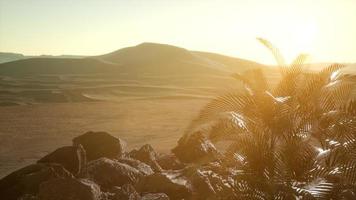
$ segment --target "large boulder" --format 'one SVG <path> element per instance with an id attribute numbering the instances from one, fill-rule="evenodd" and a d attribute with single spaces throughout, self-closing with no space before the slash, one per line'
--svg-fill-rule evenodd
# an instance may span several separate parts
<path id="1" fill-rule="evenodd" d="M 184 135 L 180 140 L 179 138 L 178 144 L 172 151 L 181 161 L 186 163 L 201 162 L 208 162 L 217 159 L 219 154 L 218 150 L 215 147 L 212 143 L 204 134 L 200 132 L 196 132 L 196 133 Z"/>
<path id="2" fill-rule="evenodd" d="M 138 160 L 136 160 L 129 158 L 121 158 L 116 160 L 119 161 L 117 162 L 123 163 L 135 168 L 136 169 L 141 172 L 144 176 L 153 174 L 154 172 L 150 166 L 145 163 L 142 162 Z"/>
<path id="3" fill-rule="evenodd" d="M 36 162 L 39 163 L 56 163 L 60 164 L 65 168 L 72 173 L 76 175 L 81 173 L 83 169 L 86 164 L 86 160 L 85 151 L 81 145 L 77 145 L 79 146 L 67 146 L 59 148 L 53 152 L 45 156 Z"/>
<path id="4" fill-rule="evenodd" d="M 125 184 L 135 184 L 143 176 L 140 171 L 126 164 L 118 162 L 119 161 L 102 158 L 97 160 L 89 162 L 87 167 L 88 179 L 92 180 L 98 184 L 106 190 L 111 188 L 115 186 L 121 186 Z"/>
<path id="5" fill-rule="evenodd" d="M 233 189 L 232 188 L 230 184 L 229 186 L 229 180 L 224 177 L 221 175 L 211 171 L 201 170 L 197 170 L 190 178 L 192 184 L 196 193 L 196 197 L 195 199 L 233 199 L 234 195 Z"/>
<path id="6" fill-rule="evenodd" d="M 53 179 L 45 182 L 40 185 L 39 196 L 40 200 L 101 200 L 101 192 L 99 186 L 93 182 L 88 180 L 82 179 L 81 180 L 72 178 L 59 178 L 57 179 Z"/>
<path id="7" fill-rule="evenodd" d="M 15 200 L 21 197 L 34 195 L 38 194 L 39 186 L 42 182 L 50 180 L 56 178 L 66 178 L 74 176 L 61 165 L 57 164 L 48 164 L 40 163 L 38 164 L 34 164 L 27 166 L 12 173 L 0 180 L 0 196 L 2 200 Z"/>
<path id="8" fill-rule="evenodd" d="M 234 189 L 234 178 L 237 172 L 232 169 L 223 166 L 218 162 L 213 162 L 198 168 L 191 167 L 191 169 L 185 169 L 189 174 L 186 173 L 194 189 L 194 199 L 204 200 L 207 199 L 236 199 L 235 193 L 233 187 Z"/>
<path id="9" fill-rule="evenodd" d="M 134 187 L 130 184 L 126 184 L 120 187 L 114 187 L 114 189 L 110 191 L 114 193 L 114 195 L 109 199 L 114 200 L 141 200 L 141 197 L 137 192 Z"/>
<path id="10" fill-rule="evenodd" d="M 143 200 L 170 200 L 168 196 L 166 194 L 162 193 L 153 193 L 155 194 L 150 193 L 145 195 L 140 199 Z"/>
<path id="11" fill-rule="evenodd" d="M 140 149 L 137 150 L 137 149 L 132 150 L 129 154 L 129 157 L 136 159 L 145 163 L 150 166 L 156 172 L 161 172 L 162 170 L 162 169 L 158 163 L 157 160 L 157 154 L 154 150 L 152 146 L 148 144 L 145 144 L 147 145 L 143 145 Z"/>
<path id="12" fill-rule="evenodd" d="M 162 154 L 158 156 L 157 161 L 159 165 L 162 169 L 167 170 L 176 170 L 183 169 L 185 166 L 186 165 L 179 161 L 179 160 L 174 154 Z"/>
<path id="13" fill-rule="evenodd" d="M 157 173 L 147 176 L 143 178 L 137 183 L 136 188 L 140 193 L 164 193 L 168 195 L 170 199 L 176 200 L 185 199 L 189 199 L 192 194 L 192 190 L 189 183 L 185 177 L 183 177 L 180 171 L 167 171 L 163 173 Z"/>
<path id="14" fill-rule="evenodd" d="M 118 138 L 115 137 L 105 132 L 88 132 L 84 134 L 73 139 L 73 146 L 75 146 L 82 145 L 86 152 L 87 161 L 95 160 L 102 157 L 111 158 L 109 159 L 117 158 L 121 156 L 124 150 L 124 142 Z"/>

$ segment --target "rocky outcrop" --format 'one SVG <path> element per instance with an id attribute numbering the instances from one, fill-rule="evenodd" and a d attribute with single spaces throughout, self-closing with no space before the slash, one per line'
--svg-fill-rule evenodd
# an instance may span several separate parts
<path id="1" fill-rule="evenodd" d="M 56 178 L 58 179 L 53 179 L 45 182 L 40 185 L 39 194 L 39 198 L 42 200 L 101 200 L 101 192 L 99 186 L 93 182 L 88 180 L 83 179 L 65 178 Z"/>
<path id="2" fill-rule="evenodd" d="M 117 160 L 118 162 L 126 164 L 136 169 L 142 173 L 142 175 L 150 175 L 154 173 L 154 172 L 150 166 L 138 160 L 137 160 L 130 158 L 121 158 Z"/>
<path id="3" fill-rule="evenodd" d="M 121 140 L 104 132 L 89 132 L 74 139 L 73 145 L 60 148 L 40 159 L 37 163 L 18 170 L 0 180 L 0 200 L 11 200 L 79 200 L 83 199 L 87 200 L 171 200 L 191 199 L 197 200 L 210 199 L 236 199 L 233 180 L 237 173 L 232 168 L 237 164 L 222 163 L 219 158 L 219 154 L 212 143 L 202 134 L 198 133 L 180 139 L 177 147 L 173 150 L 174 154 L 157 154 L 149 144 L 128 153 L 123 153 L 123 146 Z M 90 157 L 87 162 L 86 156 Z"/>
<path id="4" fill-rule="evenodd" d="M 208 199 L 236 199 L 236 198 L 233 188 L 234 183 L 232 178 L 233 176 L 233 172 L 223 167 L 218 163 L 210 163 L 207 165 L 199 168 L 187 170 L 191 172 L 188 179 L 189 179 L 194 189 L 194 199 L 199 199 L 203 200 Z"/>
<path id="5" fill-rule="evenodd" d="M 72 173 L 76 175 L 81 173 L 83 169 L 86 164 L 86 158 L 85 151 L 81 145 L 77 145 L 79 146 L 67 146 L 59 148 L 53 152 L 45 156 L 36 162 L 39 163 L 56 163 L 60 164 L 66 169 Z"/>
<path id="6" fill-rule="evenodd" d="M 156 172 L 161 172 L 162 170 L 162 169 L 158 163 L 157 160 L 157 154 L 154 150 L 151 145 L 147 144 L 143 146 L 138 150 L 134 149 L 129 153 L 129 157 L 143 162 L 150 166 Z"/>
<path id="7" fill-rule="evenodd" d="M 100 185 L 103 189 L 108 189 L 114 186 L 121 186 L 125 184 L 135 184 L 143 176 L 140 171 L 126 164 L 122 163 L 115 160 L 111 160 L 107 158 L 101 158 L 94 161 L 89 162 L 87 168 L 88 178 L 93 181 Z"/>
<path id="8" fill-rule="evenodd" d="M 188 181 L 186 178 L 181 176 L 182 175 L 180 171 L 166 171 L 168 172 L 161 173 L 157 173 L 147 176 L 143 178 L 138 182 L 136 186 L 137 190 L 141 193 L 164 193 L 168 195 L 170 199 L 185 199 L 189 198 L 192 194 L 192 190 Z"/>
<path id="9" fill-rule="evenodd" d="M 183 162 L 189 163 L 196 162 L 207 162 L 212 161 L 218 158 L 219 153 L 215 147 L 212 143 L 204 134 L 200 132 L 197 132 L 192 134 L 183 136 L 178 142 L 178 145 L 171 151 Z"/>
<path id="10" fill-rule="evenodd" d="M 105 132 L 88 132 L 84 134 L 73 139 L 73 146 L 75 146 L 82 145 L 85 150 L 87 159 L 87 161 L 90 161 L 98 159 L 104 157 L 112 159 L 117 158 L 122 156 L 124 149 L 124 142 L 118 138 L 115 137 Z"/>
<path id="11" fill-rule="evenodd" d="M 60 165 L 56 164 L 46 164 L 40 163 L 38 164 L 33 164 L 18 170 L 12 173 L 0 180 L 0 196 L 2 200 L 15 200 L 20 197 L 27 198 L 32 195 L 36 195 L 39 189 L 39 185 L 43 182 L 56 178 L 70 178 L 74 176 Z"/>

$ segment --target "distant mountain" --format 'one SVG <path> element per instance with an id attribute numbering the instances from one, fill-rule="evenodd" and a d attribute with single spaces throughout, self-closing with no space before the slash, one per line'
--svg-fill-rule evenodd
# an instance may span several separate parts
<path id="1" fill-rule="evenodd" d="M 263 65 L 250 61 L 221 55 L 212 53 L 192 51 L 170 45 L 150 43 L 144 43 L 136 46 L 125 48 L 106 54 L 97 56 L 73 58 L 65 58 L 46 56 L 28 58 L 19 56 L 17 60 L 0 64 L 0 105 L 12 105 L 57 102 L 73 102 L 106 100 L 115 101 L 130 98 L 167 98 L 171 99 L 182 98 L 210 98 L 223 89 L 239 86 L 230 75 L 235 72 L 242 72 L 248 69 L 265 67 Z"/>
<path id="2" fill-rule="evenodd" d="M 31 56 L 26 56 L 22 54 L 14 53 L 0 52 L 0 64 L 3 63 L 10 62 L 18 60 L 26 59 L 31 58 L 82 58 L 85 56 L 69 55 L 63 55 L 55 56 L 49 55 Z"/>
<path id="3" fill-rule="evenodd" d="M 132 47 L 124 48 L 108 54 L 97 56 L 81 58 L 36 57 L 0 64 L 0 74 L 22 75 L 25 74 L 68 74 L 107 73 L 111 74 L 114 73 L 136 75 L 148 74 L 155 75 L 172 74 L 177 75 L 208 74 L 216 75 L 246 70 L 249 68 L 263 67 L 260 64 L 250 61 L 220 55 L 211 53 L 189 51 L 185 49 L 169 45 L 150 43 L 145 43 Z"/>
<path id="4" fill-rule="evenodd" d="M 261 67 L 261 65 L 254 62 L 222 55 L 208 52 L 190 51 L 183 48 L 178 47 L 164 44 L 150 43 L 143 43 L 133 47 L 124 48 L 114 52 L 107 54 L 94 57 L 104 61 L 122 65 L 122 66 L 129 65 L 131 66 L 134 65 L 138 67 L 147 67 L 151 69 L 155 66 L 168 64 L 168 68 L 172 63 L 180 64 L 184 64 L 187 66 L 194 64 L 221 71 L 233 71 L 240 70 L 237 68 L 250 68 Z"/>
<path id="5" fill-rule="evenodd" d="M 0 63 L 2 63 L 14 61 L 22 59 L 25 59 L 26 57 L 24 55 L 15 53 L 10 53 L 0 52 Z"/>
<path id="6" fill-rule="evenodd" d="M 72 75 L 79 74 L 107 73 L 105 72 L 109 71 L 119 71 L 119 68 L 115 65 L 107 63 L 101 61 L 96 59 L 86 58 L 55 58 L 37 57 L 35 58 L 31 58 L 19 60 L 11 62 L 0 64 L 0 75 L 17 76 L 30 75 L 34 75 L 38 76 L 43 75 L 49 75 L 72 74 Z"/>
<path id="7" fill-rule="evenodd" d="M 107 54 L 95 57 L 104 60 L 123 65 L 128 64 L 144 65 L 149 64 L 160 62 L 160 63 L 176 61 L 193 60 L 194 56 L 187 50 L 183 48 L 178 47 L 164 44 L 150 43 L 143 43 L 136 46 L 124 48 Z"/>

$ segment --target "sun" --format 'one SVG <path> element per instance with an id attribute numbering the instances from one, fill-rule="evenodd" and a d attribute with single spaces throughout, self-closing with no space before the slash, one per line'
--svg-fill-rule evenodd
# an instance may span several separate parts
<path id="1" fill-rule="evenodd" d="M 296 45 L 300 51 L 309 51 L 313 50 L 313 44 L 316 38 L 317 26 L 315 23 L 307 23 L 305 24 L 301 24 L 295 32 L 296 36 L 295 34 L 296 42 L 295 40 Z"/>
<path id="2" fill-rule="evenodd" d="M 292 62 L 292 61 L 295 57 L 301 53 L 304 53 L 312 55 L 315 50 L 317 35 L 317 31 L 318 27 L 316 22 L 314 21 L 309 21 L 305 22 L 306 21 L 295 24 L 291 24 L 289 28 L 289 34 L 284 39 L 282 52 L 285 56 L 287 61 Z"/>
<path id="3" fill-rule="evenodd" d="M 317 20 L 313 18 L 296 16 L 294 15 L 288 15 L 284 18 L 273 18 L 269 19 L 267 23 L 262 27 L 260 31 L 257 31 L 257 37 L 261 37 L 268 40 L 278 48 L 285 59 L 286 63 L 291 63 L 301 53 L 310 55 L 310 60 L 306 61 L 312 62 L 313 56 L 318 51 L 317 47 L 317 43 L 319 39 L 318 33 L 319 25 Z M 275 64 L 274 59 L 266 57 L 266 63 Z"/>

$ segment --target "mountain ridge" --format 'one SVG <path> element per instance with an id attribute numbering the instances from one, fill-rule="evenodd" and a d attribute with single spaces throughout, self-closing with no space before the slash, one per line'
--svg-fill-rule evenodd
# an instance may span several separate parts
<path id="1" fill-rule="evenodd" d="M 83 58 L 87 56 L 73 55 L 37 55 L 39 56 L 25 55 L 20 53 L 4 52 L 0 52 L 0 64 L 8 62 L 12 62 L 13 61 L 26 59 L 33 58 Z"/>
<path id="2" fill-rule="evenodd" d="M 0 105 L 25 105 L 41 103 L 108 101 L 121 101 L 129 99 L 175 99 L 180 98 L 197 99 L 210 99 L 223 89 L 239 86 L 230 74 L 253 68 L 261 68 L 265 65 L 241 59 L 205 52 L 190 51 L 186 49 L 169 45 L 153 43 L 143 43 L 135 46 L 124 48 L 102 55 L 77 58 L 42 57 L 27 58 L 0 64 Z"/>
<path id="3" fill-rule="evenodd" d="M 163 44 L 145 42 L 135 46 L 123 48 L 103 55 L 73 58 L 51 57 L 32 57 L 8 62 L 0 64 L 0 75 L 4 73 L 7 75 L 12 68 L 17 72 L 22 73 L 27 73 L 31 71 L 39 73 L 38 67 L 43 69 L 42 74 L 46 73 L 43 63 L 47 61 L 49 72 L 59 71 L 51 68 L 58 67 L 64 70 L 62 73 L 71 73 L 77 70 L 71 70 L 66 66 L 57 66 L 59 60 L 64 64 L 75 62 L 78 66 L 69 65 L 72 67 L 81 69 L 87 72 L 82 65 L 90 63 L 93 69 L 95 64 L 98 72 L 102 69 L 114 72 L 131 73 L 135 74 L 151 72 L 155 74 L 176 72 L 185 74 L 211 71 L 206 73 L 219 73 L 234 72 L 241 71 L 237 68 L 263 67 L 263 65 L 255 62 L 208 52 L 192 51 L 179 47 Z M 115 65 L 118 69 L 111 67 Z"/>

